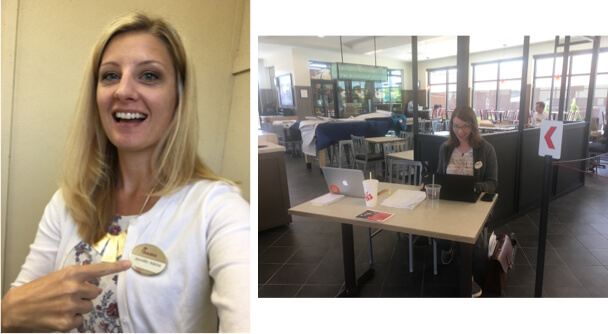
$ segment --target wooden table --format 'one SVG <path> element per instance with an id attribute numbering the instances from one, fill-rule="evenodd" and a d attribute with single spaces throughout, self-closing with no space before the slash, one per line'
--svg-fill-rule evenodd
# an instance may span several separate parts
<path id="1" fill-rule="evenodd" d="M 405 141 L 406 139 L 404 138 L 388 136 L 384 136 L 382 137 L 377 137 L 365 138 L 366 141 L 371 144 L 382 144 L 394 142 Z"/>
<path id="2" fill-rule="evenodd" d="M 384 207 L 380 204 L 390 195 L 386 192 L 378 197 L 378 205 L 373 209 L 380 211 L 394 213 L 392 217 L 384 222 L 376 222 L 354 217 L 368 209 L 363 198 L 347 197 L 327 206 L 313 206 L 309 201 L 288 209 L 289 214 L 314 218 L 341 224 L 345 284 L 345 288 L 338 296 L 352 296 L 358 293 L 363 283 L 373 275 L 374 269 L 370 268 L 360 277 L 356 278 L 353 233 L 353 226 L 369 227 L 430 237 L 456 241 L 460 243 L 460 294 L 464 297 L 471 297 L 472 257 L 473 247 L 495 203 L 498 196 L 491 202 L 478 201 L 473 203 L 440 200 L 438 210 L 427 210 L 427 202 L 422 202 L 413 210 Z M 399 189 L 418 190 L 417 186 L 395 184 L 380 182 L 379 189 L 391 188 L 393 193 Z"/>
<path id="3" fill-rule="evenodd" d="M 414 150 L 409 150 L 405 151 L 387 154 L 387 158 L 391 158 L 403 160 L 414 160 Z"/>

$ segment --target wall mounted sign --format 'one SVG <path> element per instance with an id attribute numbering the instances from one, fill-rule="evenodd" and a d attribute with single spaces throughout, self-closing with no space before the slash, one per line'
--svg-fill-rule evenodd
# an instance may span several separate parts
<path id="1" fill-rule="evenodd" d="M 384 82 L 388 81 L 388 68 L 386 67 L 373 66 L 357 64 L 341 63 L 335 63 L 331 65 L 332 80 L 334 79 L 366 80 Z"/>

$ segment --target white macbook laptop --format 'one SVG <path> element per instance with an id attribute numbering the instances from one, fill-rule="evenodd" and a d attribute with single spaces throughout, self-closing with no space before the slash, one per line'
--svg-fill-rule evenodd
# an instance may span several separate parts
<path id="1" fill-rule="evenodd" d="M 322 167 L 322 169 L 328 188 L 331 193 L 341 194 L 347 196 L 364 198 L 363 182 L 364 180 L 363 171 L 356 169 L 345 169 L 329 167 Z"/>

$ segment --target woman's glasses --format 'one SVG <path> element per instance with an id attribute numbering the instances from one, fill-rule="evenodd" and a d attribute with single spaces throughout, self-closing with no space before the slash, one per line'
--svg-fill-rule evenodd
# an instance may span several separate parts
<path id="1" fill-rule="evenodd" d="M 459 132 L 457 131 L 461 130 L 461 129 L 466 131 L 471 130 L 471 126 L 467 124 L 463 125 L 464 126 L 459 126 L 455 124 L 453 124 L 452 127 L 454 131 L 455 132 Z"/>

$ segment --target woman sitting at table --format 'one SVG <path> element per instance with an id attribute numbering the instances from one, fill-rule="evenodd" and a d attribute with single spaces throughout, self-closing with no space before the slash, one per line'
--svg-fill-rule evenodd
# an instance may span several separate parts
<path id="1" fill-rule="evenodd" d="M 452 114 L 449 138 L 440 146 L 438 167 L 436 173 L 441 174 L 454 174 L 474 176 L 475 182 L 475 191 L 490 193 L 494 192 L 498 184 L 498 171 L 496 154 L 493 146 L 481 137 L 475 112 L 469 106 L 458 106 Z M 439 239 L 436 241 L 442 248 L 441 260 L 443 264 L 449 264 L 453 258 L 453 242 Z M 472 293 L 474 297 L 481 295 L 481 288 L 473 281 Z"/>

